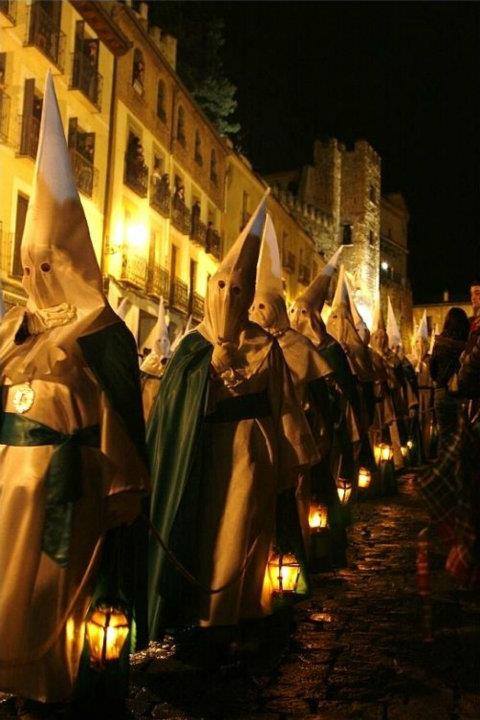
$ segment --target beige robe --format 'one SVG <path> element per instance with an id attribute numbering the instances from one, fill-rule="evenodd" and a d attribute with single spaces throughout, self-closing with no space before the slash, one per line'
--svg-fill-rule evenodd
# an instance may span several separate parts
<path id="1" fill-rule="evenodd" d="M 200 503 L 201 511 L 200 525 L 202 529 L 199 549 L 201 582 L 212 588 L 218 588 L 230 583 L 229 587 L 220 593 L 204 597 L 200 615 L 200 625 L 235 625 L 240 619 L 261 617 L 270 611 L 270 597 L 263 585 L 274 531 L 276 496 L 281 491 L 295 486 L 299 468 L 317 463 L 318 455 L 306 419 L 297 401 L 289 374 L 277 343 L 273 343 L 272 347 L 254 374 L 234 388 L 228 388 L 213 377 L 210 384 L 208 412 L 213 412 L 217 403 L 231 397 L 266 392 L 272 412 L 267 417 L 243 419 L 239 421 L 207 423 L 204 448 L 207 455 L 204 486 Z"/>
<path id="2" fill-rule="evenodd" d="M 100 449 L 82 447 L 82 497 L 75 505 L 68 566 L 62 567 L 41 551 L 45 504 L 45 479 L 55 446 L 23 447 L 0 445 L 0 689 L 39 701 L 54 702 L 68 699 L 74 686 L 84 643 L 85 617 L 91 597 L 92 584 L 102 545 L 102 536 L 107 528 L 122 522 L 122 504 L 135 504 L 147 485 L 147 477 L 129 438 L 78 351 L 70 353 L 46 375 L 28 378 L 35 393 L 34 403 L 24 416 L 66 434 L 96 424 L 100 425 Z M 18 384 L 18 356 L 2 366 L 3 409 L 8 412 L 17 412 L 12 403 L 15 387 L 10 378 L 15 375 Z M 48 332 L 27 341 L 30 348 L 37 346 L 40 352 L 48 343 Z"/>

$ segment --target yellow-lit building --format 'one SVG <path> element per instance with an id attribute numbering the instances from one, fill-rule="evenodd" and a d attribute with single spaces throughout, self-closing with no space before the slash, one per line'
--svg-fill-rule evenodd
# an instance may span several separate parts
<path id="1" fill-rule="evenodd" d="M 33 175 L 46 70 L 52 71 L 79 191 L 112 305 L 116 308 L 125 296 L 131 302 L 125 319 L 142 347 L 156 317 L 159 297 L 163 296 L 167 305 L 172 336 L 182 328 L 189 314 L 200 321 L 208 279 L 224 253 L 230 247 L 267 188 L 267 184 L 215 129 L 200 109 L 175 73 L 176 40 L 148 23 L 148 5 L 142 2 L 137 13 L 128 2 L 73 0 L 0 2 L 0 167 L 1 277 L 7 304 L 25 302 L 21 282 L 20 244 Z M 281 250 L 287 300 L 292 300 L 324 262 L 315 250 L 314 241 L 285 206 L 272 195 L 267 202 L 275 224 Z"/>

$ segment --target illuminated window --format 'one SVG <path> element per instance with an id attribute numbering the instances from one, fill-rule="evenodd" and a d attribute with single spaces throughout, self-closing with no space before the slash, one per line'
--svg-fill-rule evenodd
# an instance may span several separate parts
<path id="1" fill-rule="evenodd" d="M 134 51 L 132 73 L 132 85 L 135 90 L 139 95 L 143 96 L 144 92 L 145 70 L 145 64 L 143 54 L 139 48 L 135 48 Z"/>

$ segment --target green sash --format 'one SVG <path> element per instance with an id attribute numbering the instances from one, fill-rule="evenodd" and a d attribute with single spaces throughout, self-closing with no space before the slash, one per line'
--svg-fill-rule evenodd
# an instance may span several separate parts
<path id="1" fill-rule="evenodd" d="M 11 446 L 56 446 L 49 465 L 45 482 L 46 494 L 45 516 L 43 529 L 42 550 L 55 562 L 63 567 L 68 566 L 74 505 L 82 496 L 82 468 L 81 447 L 98 448 L 100 439 L 99 425 L 95 425 L 80 429 L 70 435 L 62 433 L 33 420 L 18 414 L 6 412 L 2 416 L 0 431 L 0 444 Z"/>

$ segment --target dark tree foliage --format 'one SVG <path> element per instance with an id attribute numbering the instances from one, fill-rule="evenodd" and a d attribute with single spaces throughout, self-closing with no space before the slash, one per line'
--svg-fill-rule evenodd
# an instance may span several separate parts
<path id="1" fill-rule="evenodd" d="M 240 125 L 232 118 L 237 106 L 237 100 L 235 99 L 236 87 L 225 75 L 223 64 L 223 50 L 225 43 L 223 19 L 215 15 L 215 4 L 206 2 L 190 2 L 162 0 L 162 2 L 150 2 L 150 19 L 178 40 L 177 61 L 177 70 L 181 78 L 202 109 L 217 128 L 221 135 L 233 137 L 239 133 Z"/>

